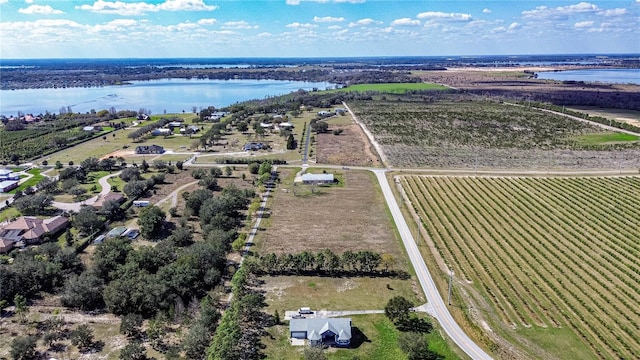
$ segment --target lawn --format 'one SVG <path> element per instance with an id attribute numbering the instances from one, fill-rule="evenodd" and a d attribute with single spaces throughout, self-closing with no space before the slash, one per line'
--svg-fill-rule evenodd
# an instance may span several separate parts
<path id="1" fill-rule="evenodd" d="M 24 191 L 27 187 L 31 187 L 37 185 L 44 177 L 44 175 L 41 175 L 41 169 L 37 168 L 33 168 L 29 170 L 26 172 L 32 175 L 34 175 L 33 176 L 13 190 L 8 192 L 10 194 L 14 194 L 18 191 Z"/>
<path id="2" fill-rule="evenodd" d="M 544 358 L 633 358 L 640 350 L 640 333 L 637 328 L 640 318 L 637 306 L 640 301 L 640 278 L 638 271 L 640 235 L 631 224 L 640 223 L 637 204 L 640 199 L 640 177 L 585 178 L 519 178 L 402 176 L 402 183 L 417 211 L 439 257 L 453 268 L 455 273 L 454 302 L 462 309 L 476 309 L 476 322 L 480 322 L 528 354 Z M 440 282 L 440 289 L 446 289 L 446 278 L 436 271 L 434 278 Z"/>
<path id="3" fill-rule="evenodd" d="M 583 145 L 597 145 L 610 144 L 630 142 L 635 142 L 640 140 L 639 136 L 624 133 L 614 132 L 608 132 L 606 133 L 601 133 L 585 134 L 578 137 L 576 139 L 577 142 Z"/>
<path id="4" fill-rule="evenodd" d="M 345 349 L 330 348 L 325 351 L 330 360 L 351 360 L 355 359 L 404 360 L 408 357 L 398 348 L 398 338 L 400 334 L 391 321 L 381 314 L 357 315 L 351 316 L 355 343 L 357 347 Z M 303 347 L 291 346 L 289 340 L 288 323 L 267 328 L 268 335 L 262 338 L 262 342 L 267 346 L 265 352 L 267 359 L 292 360 L 298 360 L 302 357 Z M 434 326 L 434 331 L 427 335 L 431 349 L 437 352 L 443 356 L 442 360 L 455 360 L 460 358 L 448 346 L 440 334 L 438 329 Z"/>
<path id="5" fill-rule="evenodd" d="M 334 90 L 328 90 L 331 92 L 346 92 L 350 91 L 359 92 L 374 91 L 383 93 L 404 94 L 410 91 L 439 90 L 446 90 L 450 88 L 438 84 L 428 83 L 382 83 L 380 84 L 358 84 Z"/>

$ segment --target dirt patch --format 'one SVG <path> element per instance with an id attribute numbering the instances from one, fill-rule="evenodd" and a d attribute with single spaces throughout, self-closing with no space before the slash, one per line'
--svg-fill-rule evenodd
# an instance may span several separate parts
<path id="1" fill-rule="evenodd" d="M 135 155 L 135 151 L 133 150 L 117 150 L 100 157 L 100 160 L 111 157 L 116 158 L 121 157 L 126 158 Z"/>
<path id="2" fill-rule="evenodd" d="M 318 151 L 317 158 L 318 163 L 339 165 L 352 166 L 370 166 L 378 163 L 377 157 L 371 152 L 369 142 L 359 126 L 354 123 L 349 125 L 332 125 L 332 130 L 342 130 L 341 135 L 334 135 L 331 133 L 321 134 L 317 135 L 317 147 Z"/>
<path id="3" fill-rule="evenodd" d="M 312 195 L 306 185 L 296 185 L 299 189 L 290 189 L 286 192 L 280 191 L 273 193 L 273 201 L 267 206 L 271 208 L 268 228 L 261 234 L 258 247 L 259 253 L 295 253 L 307 250 L 317 251 L 323 249 L 329 249 L 334 252 L 341 253 L 347 250 L 369 250 L 401 256 L 400 246 L 393 232 L 393 226 L 390 222 L 384 206 L 382 195 L 377 191 L 371 173 L 356 171 L 344 171 L 345 187 L 331 188 L 318 187 Z"/>

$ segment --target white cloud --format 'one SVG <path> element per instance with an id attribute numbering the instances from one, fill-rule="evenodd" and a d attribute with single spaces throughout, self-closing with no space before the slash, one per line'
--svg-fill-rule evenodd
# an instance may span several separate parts
<path id="1" fill-rule="evenodd" d="M 25 0 L 25 4 L 26 3 L 30 4 L 34 2 L 34 0 Z"/>
<path id="2" fill-rule="evenodd" d="M 574 24 L 574 27 L 578 29 L 587 28 L 589 28 L 593 26 L 594 25 L 594 21 L 581 21 L 583 22 L 578 22 Z"/>
<path id="3" fill-rule="evenodd" d="M 507 29 L 508 32 L 512 32 L 520 28 L 522 26 L 519 23 L 515 22 L 514 22 L 510 24 Z"/>
<path id="4" fill-rule="evenodd" d="M 415 20 L 408 18 L 401 18 L 395 20 L 391 22 L 391 26 L 417 26 L 421 25 L 419 20 Z"/>
<path id="5" fill-rule="evenodd" d="M 565 17 L 576 14 L 583 13 L 595 13 L 601 10 L 596 5 L 586 2 L 582 2 L 577 4 L 560 7 L 553 8 L 549 8 L 545 6 L 539 6 L 532 10 L 523 11 L 521 14 L 524 18 L 560 18 Z"/>
<path id="6" fill-rule="evenodd" d="M 64 12 L 60 10 L 53 9 L 51 6 L 47 5 L 31 5 L 26 8 L 20 8 L 17 12 L 24 14 L 39 14 L 43 15 L 60 14 L 64 14 Z"/>
<path id="7" fill-rule="evenodd" d="M 131 27 L 135 26 L 139 24 L 137 20 L 129 19 L 118 19 L 111 21 L 104 24 L 98 24 L 93 27 L 91 31 L 109 31 L 113 32 L 118 31 L 122 31 L 126 30 Z"/>
<path id="8" fill-rule="evenodd" d="M 256 35 L 259 37 L 264 37 L 262 38 L 271 37 L 272 35 L 272 34 L 268 32 L 263 32 Z"/>
<path id="9" fill-rule="evenodd" d="M 207 18 L 205 19 L 201 19 L 197 21 L 197 24 L 202 25 L 212 25 L 217 23 L 217 20 L 213 18 Z"/>
<path id="10" fill-rule="evenodd" d="M 492 10 L 488 9 L 489 8 L 485 8 L 481 11 L 486 14 L 492 13 Z"/>
<path id="11" fill-rule="evenodd" d="M 8 3 L 8 0 L 0 0 L 0 4 L 3 4 Z"/>
<path id="12" fill-rule="evenodd" d="M 328 30 L 338 30 L 342 29 L 342 27 L 338 25 L 332 25 L 327 27 Z"/>
<path id="13" fill-rule="evenodd" d="M 167 29 L 171 31 L 186 31 L 193 30 L 199 28 L 199 27 L 196 23 L 186 22 L 185 23 L 181 23 L 174 25 L 167 26 Z"/>
<path id="14" fill-rule="evenodd" d="M 314 24 L 304 23 L 295 22 L 293 23 L 288 24 L 285 26 L 289 28 L 304 29 L 302 28 L 307 29 L 316 28 L 319 26 Z"/>
<path id="15" fill-rule="evenodd" d="M 369 18 L 363 18 L 365 19 L 361 19 L 355 22 L 351 22 L 349 25 L 349 27 L 363 26 L 374 25 L 380 25 L 384 22 L 380 21 L 379 21 Z"/>
<path id="16" fill-rule="evenodd" d="M 470 14 L 460 13 L 455 13 L 433 12 L 425 12 L 419 13 L 416 17 L 419 19 L 427 19 L 431 20 L 438 19 L 453 21 L 468 21 L 472 20 L 472 16 Z"/>
<path id="17" fill-rule="evenodd" d="M 627 13 L 627 9 L 623 8 L 614 8 L 616 9 L 604 10 L 598 13 L 599 15 L 608 16 L 619 16 L 624 15 Z"/>
<path id="18" fill-rule="evenodd" d="M 252 25 L 245 21 L 228 21 L 230 22 L 226 22 L 221 26 L 225 29 L 256 29 L 259 27 L 256 25 Z"/>
<path id="19" fill-rule="evenodd" d="M 136 15 L 141 15 L 147 12 L 170 11 L 212 11 L 218 9 L 218 6 L 212 6 L 204 4 L 203 0 L 167 0 L 157 5 L 141 2 L 131 3 L 119 1 L 109 1 L 99 0 L 90 5 L 83 5 L 74 7 L 77 9 L 98 13 L 111 14 L 116 14 L 125 16 Z"/>
<path id="20" fill-rule="evenodd" d="M 313 19 L 314 22 L 324 23 L 327 22 L 342 22 L 345 20 L 344 17 L 330 17 L 332 16 L 321 17 L 315 16 Z"/>

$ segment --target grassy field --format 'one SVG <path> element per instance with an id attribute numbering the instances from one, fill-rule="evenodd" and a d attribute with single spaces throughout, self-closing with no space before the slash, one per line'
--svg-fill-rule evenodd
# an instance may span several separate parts
<path id="1" fill-rule="evenodd" d="M 21 184 L 15 189 L 8 192 L 10 194 L 14 194 L 18 191 L 24 191 L 27 187 L 31 187 L 37 185 L 44 177 L 44 175 L 41 175 L 41 169 L 37 168 L 33 168 L 27 171 L 27 173 L 34 175 L 28 179 L 28 180 Z"/>
<path id="2" fill-rule="evenodd" d="M 256 237 L 256 251 L 261 254 L 273 252 L 278 253 L 294 253 L 305 250 L 314 250 L 329 249 L 339 254 L 346 250 L 368 250 L 391 254 L 399 260 L 397 264 L 407 267 L 401 247 L 394 234 L 392 225 L 386 212 L 382 195 L 377 189 L 373 175 L 368 172 L 339 170 L 333 172 L 344 178 L 345 187 L 316 187 L 316 193 L 312 195 L 307 185 L 292 184 L 292 171 L 286 169 L 282 174 L 284 181 L 280 187 L 288 190 L 275 192 L 272 200 L 268 206 L 272 212 L 267 220 L 268 227 Z"/>
<path id="3" fill-rule="evenodd" d="M 327 357 L 332 360 L 370 359 L 375 360 L 405 360 L 406 356 L 397 346 L 398 338 L 400 333 L 395 327 L 384 315 L 375 314 L 373 315 L 356 315 L 351 317 L 354 328 L 358 328 L 355 333 L 362 334 L 364 340 L 357 348 L 343 349 L 330 348 L 326 351 Z M 267 328 L 268 336 L 262 338 L 267 347 L 266 355 L 268 359 L 289 360 L 297 360 L 302 358 L 303 347 L 290 346 L 289 341 L 288 324 Z M 442 360 L 452 360 L 461 359 L 454 352 L 450 350 L 436 326 L 433 332 L 427 335 L 431 349 L 442 355 Z"/>
<path id="4" fill-rule="evenodd" d="M 335 91 L 340 92 L 350 91 L 359 92 L 374 91 L 383 93 L 404 94 L 409 91 L 434 90 L 445 90 L 449 88 L 438 84 L 428 83 L 382 83 L 380 84 L 358 84 L 334 90 L 328 90 L 331 92 Z"/>
<path id="5" fill-rule="evenodd" d="M 490 328 L 536 358 L 633 358 L 640 350 L 640 312 L 637 305 L 640 300 L 640 273 L 637 265 L 640 261 L 640 234 L 635 230 L 640 222 L 640 178 L 496 178 L 403 176 L 402 182 L 422 220 L 424 226 L 443 260 L 453 268 L 458 279 L 455 293 L 471 293 L 476 302 L 490 304 L 482 313 Z"/>
<path id="6" fill-rule="evenodd" d="M 609 168 L 621 161 L 629 168 L 640 167 L 640 143 L 632 142 L 575 141 L 581 137 L 611 133 L 600 128 L 562 116 L 543 112 L 536 109 L 517 106 L 458 95 L 440 95 L 426 99 L 419 96 L 402 96 L 399 101 L 355 101 L 349 104 L 354 113 L 364 122 L 380 144 L 391 165 L 399 167 L 477 168 L 518 168 L 522 169 L 543 168 Z"/>
<path id="7" fill-rule="evenodd" d="M 608 133 L 603 133 L 587 134 L 579 136 L 576 140 L 581 144 L 586 145 L 594 145 L 611 144 L 629 142 L 637 142 L 640 138 L 640 137 L 634 135 L 623 133 L 613 132 Z"/>

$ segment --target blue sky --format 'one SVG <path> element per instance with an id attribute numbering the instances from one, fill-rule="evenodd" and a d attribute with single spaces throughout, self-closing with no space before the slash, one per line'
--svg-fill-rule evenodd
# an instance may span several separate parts
<path id="1" fill-rule="evenodd" d="M 614 53 L 640 53 L 640 0 L 561 1 L 527 0 L 480 1 L 472 0 L 426 0 L 420 1 L 402 0 L 155 0 L 0 0 L 0 58 L 86 58 L 157 57 L 293 57 L 392 56 Z"/>

